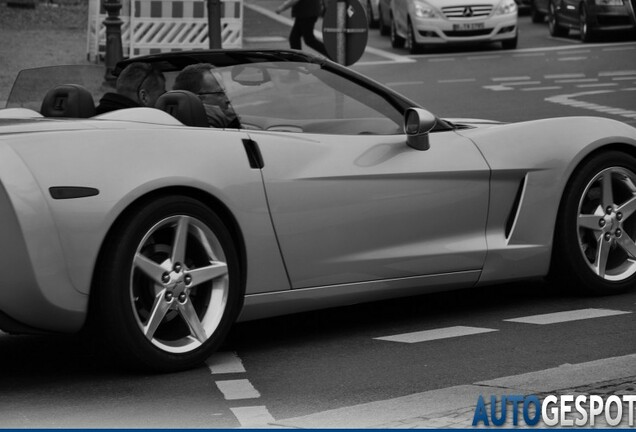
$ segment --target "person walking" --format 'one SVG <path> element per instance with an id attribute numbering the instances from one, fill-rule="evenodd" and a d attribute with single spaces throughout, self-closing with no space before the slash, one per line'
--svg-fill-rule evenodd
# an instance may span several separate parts
<path id="1" fill-rule="evenodd" d="M 301 37 L 305 44 L 325 56 L 328 56 L 323 43 L 315 38 L 313 31 L 316 22 L 323 12 L 323 0 L 285 0 L 276 10 L 277 15 L 290 8 L 291 8 L 291 14 L 294 19 L 293 25 L 289 35 L 290 48 L 301 50 Z"/>

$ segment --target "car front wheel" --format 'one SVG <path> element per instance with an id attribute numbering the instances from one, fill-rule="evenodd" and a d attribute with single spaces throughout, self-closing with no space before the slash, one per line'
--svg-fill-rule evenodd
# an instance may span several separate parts
<path id="1" fill-rule="evenodd" d="M 554 1 L 550 1 L 548 8 L 548 22 L 549 32 L 551 36 L 556 37 L 564 37 L 568 35 L 569 31 L 568 29 L 560 25 L 555 4 L 554 5 Z"/>
<path id="2" fill-rule="evenodd" d="M 636 286 L 636 158 L 620 152 L 610 152 L 594 157 L 583 164 L 574 174 L 565 191 L 556 228 L 555 245 L 552 270 L 561 282 L 573 288 L 594 294 L 610 294 L 623 292 Z"/>
<path id="3" fill-rule="evenodd" d="M 243 293 L 241 286 L 237 256 L 231 235 L 219 217 L 206 206 L 189 197 L 171 196 L 155 200 L 138 207 L 117 223 L 107 243 L 97 272 L 95 305 L 101 326 L 112 344 L 132 365 L 163 372 L 183 370 L 200 364 L 218 348 L 235 320 L 242 305 Z"/>
<path id="4" fill-rule="evenodd" d="M 589 20 L 587 10 L 585 6 L 586 5 L 582 5 L 579 12 L 579 22 L 580 38 L 582 42 L 587 43 L 592 42 L 594 39 L 593 34 L 589 26 Z"/>
<path id="5" fill-rule="evenodd" d="M 390 29 L 391 27 L 390 36 L 391 44 L 393 48 L 403 48 L 405 43 L 405 39 L 398 35 L 395 21 L 392 16 L 391 19 L 391 24 Z"/>

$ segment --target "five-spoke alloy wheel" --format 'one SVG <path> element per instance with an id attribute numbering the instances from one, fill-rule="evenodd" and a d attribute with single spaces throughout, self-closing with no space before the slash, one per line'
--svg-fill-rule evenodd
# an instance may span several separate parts
<path id="1" fill-rule="evenodd" d="M 636 159 L 629 155 L 618 152 L 608 152 L 588 160 L 577 170 L 566 189 L 557 226 L 555 255 L 552 268 L 561 274 L 561 279 L 573 287 L 595 294 L 610 294 L 624 291 L 630 288 L 636 280 Z"/>
<path id="2" fill-rule="evenodd" d="M 118 349 L 134 362 L 155 370 L 166 371 L 185 369 L 202 362 L 218 347 L 239 312 L 243 295 L 238 274 L 238 261 L 230 233 L 215 213 L 199 202 L 187 197 L 166 197 L 148 203 L 118 223 L 105 251 L 97 283 L 100 317 L 106 331 Z"/>

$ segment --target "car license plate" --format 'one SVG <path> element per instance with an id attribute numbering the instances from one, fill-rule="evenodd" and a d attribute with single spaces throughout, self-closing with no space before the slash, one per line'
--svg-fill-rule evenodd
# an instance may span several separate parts
<path id="1" fill-rule="evenodd" d="M 466 31 L 484 29 L 484 23 L 462 23 L 460 24 L 453 24 L 453 30 L 456 31 Z"/>

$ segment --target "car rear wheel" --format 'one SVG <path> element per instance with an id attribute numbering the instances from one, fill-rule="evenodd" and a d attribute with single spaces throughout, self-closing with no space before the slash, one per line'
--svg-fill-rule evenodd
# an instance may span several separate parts
<path id="1" fill-rule="evenodd" d="M 568 29 L 560 25 L 557 13 L 556 7 L 553 1 L 550 0 L 548 8 L 548 22 L 549 32 L 551 36 L 556 37 L 564 37 L 568 35 L 569 31 Z"/>
<path id="2" fill-rule="evenodd" d="M 580 37 L 581 41 L 585 43 L 592 42 L 594 39 L 593 34 L 589 27 L 589 17 L 585 5 L 581 5 L 579 13 L 579 23 Z"/>
<path id="3" fill-rule="evenodd" d="M 636 159 L 629 155 L 615 151 L 596 156 L 585 162 L 574 174 L 565 190 L 556 227 L 555 244 L 552 269 L 559 281 L 572 288 L 594 294 L 611 294 L 623 292 L 635 286 L 636 282 L 636 178 Z"/>
<path id="4" fill-rule="evenodd" d="M 230 233 L 216 214 L 199 202 L 187 197 L 171 196 L 155 200 L 137 208 L 116 225 L 101 258 L 96 280 L 96 307 L 100 324 L 114 347 L 133 365 L 156 371 L 177 371 L 193 367 L 201 363 L 217 349 L 235 320 L 242 305 L 243 296 L 236 253 Z"/>
<path id="5" fill-rule="evenodd" d="M 390 29 L 391 29 L 390 33 L 391 45 L 394 48 L 403 48 L 405 43 L 405 39 L 398 35 L 395 21 L 392 16 L 391 19 L 391 24 Z"/>

